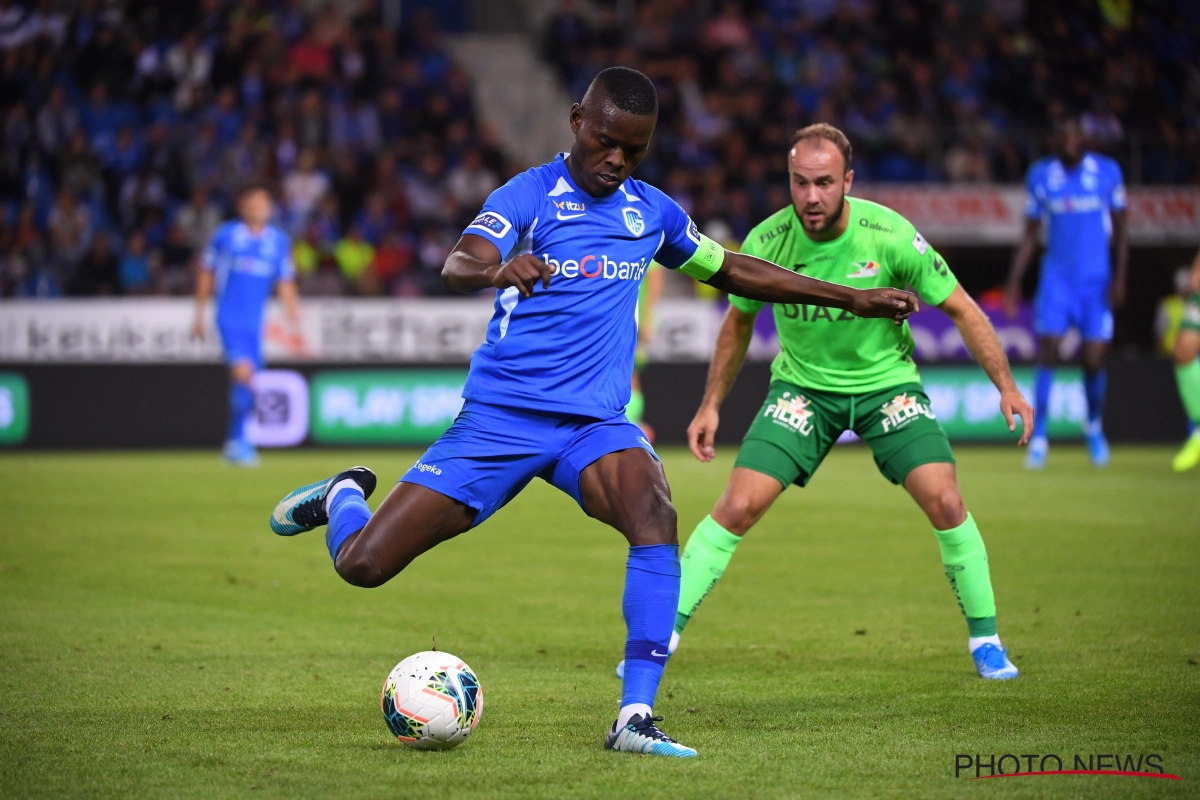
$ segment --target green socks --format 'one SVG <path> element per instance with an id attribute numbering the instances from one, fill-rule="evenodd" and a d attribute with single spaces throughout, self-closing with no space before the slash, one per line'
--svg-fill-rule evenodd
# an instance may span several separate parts
<path id="1" fill-rule="evenodd" d="M 629 421 L 635 424 L 640 423 L 644 412 L 645 404 L 644 395 L 641 390 L 632 390 L 630 399 L 625 409 L 625 415 Z"/>
<path id="2" fill-rule="evenodd" d="M 946 574 L 954 591 L 967 622 L 971 638 L 996 635 L 996 611 L 986 549 L 973 517 L 968 513 L 966 520 L 958 527 L 943 531 L 935 530 Z"/>
<path id="3" fill-rule="evenodd" d="M 1200 424 L 1200 360 L 1194 359 L 1187 364 L 1182 366 L 1176 365 L 1175 371 L 1179 393 L 1188 418 L 1195 424 Z"/>
<path id="4" fill-rule="evenodd" d="M 681 582 L 678 608 L 674 630 L 676 634 L 681 633 L 692 615 L 723 574 L 742 538 L 726 530 L 710 516 L 706 516 L 698 525 L 687 542 L 681 561 Z"/>

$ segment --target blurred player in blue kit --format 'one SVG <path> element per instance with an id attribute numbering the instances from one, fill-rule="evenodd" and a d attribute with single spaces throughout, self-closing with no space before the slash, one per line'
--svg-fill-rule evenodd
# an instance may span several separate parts
<path id="1" fill-rule="evenodd" d="M 1046 243 L 1035 301 L 1038 360 L 1035 394 L 1035 428 L 1025 461 L 1028 469 L 1044 468 L 1049 447 L 1046 434 L 1054 367 L 1058 366 L 1063 335 L 1074 327 L 1083 340 L 1082 355 L 1087 411 L 1085 433 L 1090 461 L 1100 468 L 1109 462 L 1109 448 L 1101 426 L 1106 388 L 1105 356 L 1113 331 L 1113 312 L 1124 303 L 1128 257 L 1125 190 L 1119 165 L 1108 157 L 1085 150 L 1079 123 L 1071 118 L 1057 125 L 1057 152 L 1032 164 L 1026 178 L 1027 197 L 1025 234 L 1013 260 L 1005 295 L 1009 316 L 1015 316 L 1023 278 L 1036 250 L 1042 225 L 1046 226 Z"/>
<path id="2" fill-rule="evenodd" d="M 904 319 L 917 307 L 914 295 L 895 289 L 858 290 L 805 277 L 760 259 L 728 252 L 702 235 L 684 211 L 664 193 L 629 176 L 646 155 L 658 116 L 654 84 L 638 71 L 614 66 L 601 72 L 569 115 L 574 138 L 570 152 L 519 175 L 492 194 L 444 263 L 443 281 L 455 291 L 498 290 L 486 340 L 474 354 L 463 395 L 466 404 L 450 429 L 423 454 L 372 515 L 365 501 L 377 484 L 373 472 L 359 466 L 294 491 L 279 502 L 270 520 L 274 533 L 289 536 L 327 524 L 326 543 L 338 575 L 355 586 L 375 587 L 389 580 L 425 551 L 482 523 L 538 476 L 571 496 L 587 514 L 619 530 L 629 543 L 623 604 L 627 627 L 625 675 L 619 714 L 604 740 L 608 749 L 677 757 L 696 755 L 660 731 L 652 707 L 665 663 L 678 601 L 680 573 L 675 511 L 663 469 L 642 431 L 626 418 L 637 337 L 638 288 L 652 260 L 724 290 L 761 300 L 845 308 L 860 316 Z"/>
<path id="3" fill-rule="evenodd" d="M 229 422 L 223 452 L 225 458 L 234 465 L 252 467 L 258 463 L 258 454 L 246 434 L 246 423 L 254 409 L 253 376 L 262 366 L 262 344 L 265 307 L 277 288 L 290 324 L 298 333 L 299 321 L 299 298 L 291 255 L 291 243 L 286 233 L 270 224 L 274 204 L 268 188 L 260 184 L 249 184 L 240 190 L 237 197 L 239 219 L 226 222 L 215 231 L 201 258 L 196 290 L 196 305 L 193 335 L 202 339 L 205 332 L 205 307 L 210 296 L 216 299 L 216 324 L 230 371 Z"/>

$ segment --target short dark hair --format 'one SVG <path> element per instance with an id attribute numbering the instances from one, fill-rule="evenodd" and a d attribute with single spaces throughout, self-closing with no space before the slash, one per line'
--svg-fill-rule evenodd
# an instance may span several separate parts
<path id="1" fill-rule="evenodd" d="M 798 142 L 813 139 L 828 141 L 834 144 L 842 155 L 844 160 L 844 171 L 849 171 L 852 157 L 852 147 L 850 141 L 842 131 L 834 126 L 827 123 L 816 123 L 800 129 L 793 134 L 788 149 L 794 147 Z"/>
<path id="2" fill-rule="evenodd" d="M 251 193 L 261 191 L 265 192 L 269 195 L 272 195 L 271 186 L 267 181 L 259 179 L 251 179 L 239 185 L 235 194 L 235 201 L 239 202 Z"/>
<path id="3" fill-rule="evenodd" d="M 628 67 L 614 66 L 602 70 L 593 81 L 589 91 L 594 87 L 600 89 L 607 101 L 620 110 L 639 116 L 656 114 L 658 109 L 657 93 L 653 82 L 645 74 Z"/>

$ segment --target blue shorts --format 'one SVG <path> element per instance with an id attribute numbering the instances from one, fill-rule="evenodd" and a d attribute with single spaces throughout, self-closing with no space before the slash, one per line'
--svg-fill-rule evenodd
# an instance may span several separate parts
<path id="1" fill-rule="evenodd" d="M 517 495 L 535 477 L 540 477 L 569 495 L 583 508 L 579 487 L 580 472 L 607 453 L 639 447 L 658 458 L 642 431 L 621 414 L 608 420 L 496 406 L 468 400 L 451 427 L 420 458 L 400 481 L 425 486 L 477 510 L 472 526 L 477 526 Z"/>
<path id="2" fill-rule="evenodd" d="M 240 361 L 250 361 L 256 370 L 261 369 L 263 363 L 262 352 L 262 329 L 257 327 L 236 326 L 218 323 L 218 330 L 220 334 L 224 351 L 226 363 L 231 366 Z"/>
<path id="3" fill-rule="evenodd" d="M 1076 328 L 1085 341 L 1111 341 L 1113 332 L 1113 315 L 1109 307 L 1108 284 L 1094 284 L 1075 286 L 1051 278 L 1041 280 L 1035 299 L 1035 331 L 1040 336 L 1062 337 L 1070 327 Z"/>

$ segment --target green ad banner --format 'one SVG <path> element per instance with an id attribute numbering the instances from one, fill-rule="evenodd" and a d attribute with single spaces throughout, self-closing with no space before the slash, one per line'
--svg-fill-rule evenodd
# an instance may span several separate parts
<path id="1" fill-rule="evenodd" d="M 311 415 L 310 434 L 312 441 L 323 444 L 427 444 L 438 438 L 450 425 L 462 407 L 462 393 L 467 374 L 465 370 L 389 370 L 375 370 L 319 372 L 310 379 Z"/>
<path id="2" fill-rule="evenodd" d="M 29 393 L 25 377 L 18 373 L 0 372 L 0 446 L 20 445 L 28 435 L 30 416 Z"/>
<path id="3" fill-rule="evenodd" d="M 999 409 L 999 393 L 979 366 L 922 367 L 921 380 L 930 399 L 932 409 L 951 439 L 966 440 L 1007 440 L 1013 438 Z M 1086 418 L 1086 403 L 1081 370 L 1077 368 L 1063 368 L 1056 370 L 1050 398 L 1047 436 L 1056 439 L 1082 439 L 1082 425 Z M 1015 367 L 1012 371 L 1019 388 L 1032 405 L 1034 401 L 1034 367 Z"/>

